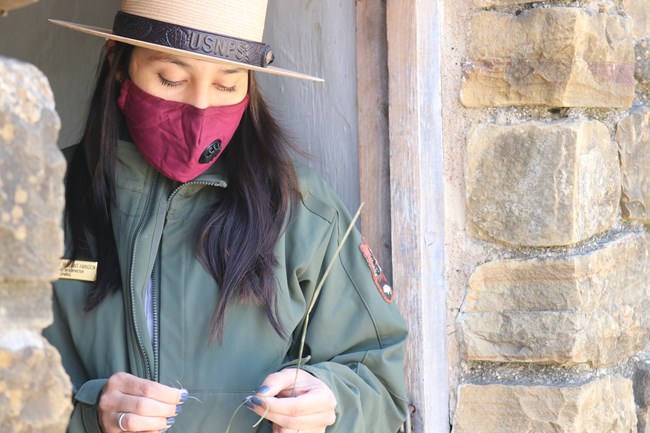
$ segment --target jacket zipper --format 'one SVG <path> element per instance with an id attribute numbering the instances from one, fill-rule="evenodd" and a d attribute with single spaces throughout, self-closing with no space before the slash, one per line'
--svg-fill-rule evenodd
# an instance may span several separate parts
<path id="1" fill-rule="evenodd" d="M 153 372 L 155 381 L 159 381 L 159 322 L 158 317 L 159 308 L 158 304 L 159 294 L 159 280 L 158 276 L 159 268 L 158 263 L 160 259 L 158 254 L 152 271 L 151 281 L 152 280 L 151 288 L 152 306 L 152 318 L 153 322 L 152 337 L 152 345 L 154 357 L 154 367 Z"/>
<path id="2" fill-rule="evenodd" d="M 170 195 L 167 201 L 167 209 L 168 211 L 172 200 L 179 191 L 184 187 L 188 185 L 200 185 L 218 187 L 225 187 L 225 182 L 219 182 L 197 181 L 190 181 L 185 183 L 178 186 Z"/>
<path id="3" fill-rule="evenodd" d="M 157 254 L 151 276 L 152 288 L 152 316 L 153 324 L 152 347 L 154 356 L 153 363 L 153 371 L 141 336 L 136 323 L 134 279 L 135 267 L 135 255 L 139 239 L 145 224 L 148 220 L 154 203 L 153 197 L 159 177 L 159 173 L 155 173 L 145 206 L 145 213 L 138 226 L 133 245 L 130 278 L 130 289 L 132 313 L 136 337 L 139 345 L 144 365 L 147 375 L 147 379 L 157 381 L 159 377 L 159 289 L 158 266 L 160 258 Z M 177 193 L 186 185 L 201 185 L 219 187 L 224 187 L 221 183 L 198 181 L 190 181 L 179 186 L 171 193 L 167 201 L 167 209 L 168 211 L 172 200 Z"/>
<path id="4" fill-rule="evenodd" d="M 151 369 L 151 364 L 146 352 L 145 346 L 137 325 L 137 315 L 135 309 L 135 293 L 134 286 L 135 264 L 135 258 L 139 240 L 145 225 L 149 218 L 154 201 L 153 198 L 156 189 L 159 173 L 156 172 L 153 178 L 151 187 L 148 194 L 145 206 L 145 212 L 137 228 L 133 244 L 132 253 L 130 275 L 130 283 L 131 311 L 135 334 L 139 346 L 146 374 L 148 380 L 153 380 L 153 375 Z"/>

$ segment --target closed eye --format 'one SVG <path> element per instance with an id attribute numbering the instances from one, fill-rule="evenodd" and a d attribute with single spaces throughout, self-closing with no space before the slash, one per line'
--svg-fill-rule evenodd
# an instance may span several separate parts
<path id="1" fill-rule="evenodd" d="M 226 93 L 236 92 L 237 90 L 236 86 L 229 87 L 221 85 L 222 84 L 215 83 L 214 85 L 219 91 L 228 92 Z"/>
<path id="2" fill-rule="evenodd" d="M 176 87 L 181 85 L 182 83 L 182 81 L 172 81 L 165 79 L 162 75 L 158 74 L 158 76 L 162 85 L 170 87 Z"/>

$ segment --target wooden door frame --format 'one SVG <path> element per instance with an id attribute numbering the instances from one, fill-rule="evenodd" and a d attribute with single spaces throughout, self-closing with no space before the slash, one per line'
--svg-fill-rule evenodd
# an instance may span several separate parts
<path id="1" fill-rule="evenodd" d="M 444 193 L 441 76 L 441 44 L 442 0 L 357 0 L 357 50 L 359 125 L 359 154 L 361 199 L 367 206 L 362 217 L 362 229 L 371 244 L 379 246 L 377 253 L 389 274 L 393 276 L 397 303 L 408 323 L 410 335 L 406 350 L 406 377 L 410 400 L 413 407 L 412 430 L 417 433 L 449 432 L 449 397 L 446 316 L 446 293 L 444 243 Z"/>

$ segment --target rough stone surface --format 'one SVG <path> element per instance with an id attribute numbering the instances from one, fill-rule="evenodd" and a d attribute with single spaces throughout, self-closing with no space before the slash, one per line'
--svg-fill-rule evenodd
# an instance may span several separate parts
<path id="1" fill-rule="evenodd" d="M 462 385 L 459 390 L 458 404 L 454 422 L 453 433 L 520 433 L 524 432 L 545 433 L 636 433 L 636 415 L 631 380 L 614 377 L 607 377 L 577 386 L 534 386 L 498 384 L 490 385 Z"/>
<path id="2" fill-rule="evenodd" d="M 40 281 L 19 282 L 19 281 L 6 282 L 0 281 L 0 327 L 4 329 L 13 328 L 43 329 L 52 322 L 51 299 L 52 286 L 48 282 Z M 0 336 L 2 332 L 0 329 Z"/>
<path id="3" fill-rule="evenodd" d="M 627 15 L 628 15 L 632 18 L 633 26 L 633 34 L 636 39 L 641 39 L 650 36 L 650 9 L 648 6 L 647 1 L 631 0 L 620 0 L 620 5 Z"/>
<path id="4" fill-rule="evenodd" d="M 21 281 L 25 279 L 50 281 L 58 277 L 58 260 L 62 253 L 63 237 L 60 223 L 64 205 L 62 180 L 65 172 L 65 161 L 56 144 L 60 123 L 54 108 L 53 97 L 47 80 L 34 66 L 13 60 L 0 58 L 0 147 L 1 151 L 0 166 L 0 280 Z"/>
<path id="5" fill-rule="evenodd" d="M 511 6 L 516 5 L 520 5 L 530 3 L 530 0 L 474 0 L 473 3 L 475 7 L 480 8 Z"/>
<path id="6" fill-rule="evenodd" d="M 624 218 L 642 221 L 646 223 L 650 222 L 650 110 L 644 109 L 632 113 L 620 121 L 617 127 L 617 138 L 621 163 L 622 181 L 622 198 L 621 202 Z"/>
<path id="7" fill-rule="evenodd" d="M 465 66 L 461 97 L 462 103 L 468 107 L 536 105 L 560 107 L 630 107 L 635 97 L 634 63 L 634 47 L 630 18 L 606 14 L 591 14 L 578 8 L 557 7 L 526 10 L 519 15 L 488 11 L 477 12 L 472 19 L 472 37 L 469 43 L 469 60 Z"/>
<path id="8" fill-rule="evenodd" d="M 473 3 L 474 7 L 479 8 L 501 7 L 505 7 L 521 5 L 525 5 L 533 3 L 539 3 L 534 0 L 474 0 Z M 598 8 L 598 10 L 605 11 L 609 10 L 621 0 L 582 0 L 581 4 L 585 6 L 594 6 Z M 555 4 L 553 3 L 561 4 L 563 0 L 549 0 L 544 3 Z"/>
<path id="9" fill-rule="evenodd" d="M 47 79 L 35 67 L 0 56 L 0 433 L 56 433 L 65 431 L 72 408 L 70 382 L 62 367 L 59 355 L 40 335 L 40 331 L 51 322 L 51 281 L 57 278 L 58 262 L 63 250 L 61 223 L 64 199 L 63 180 L 65 161 L 56 144 L 60 124 Z"/>
<path id="10" fill-rule="evenodd" d="M 650 409 L 650 361 L 646 360 L 637 370 L 634 375 L 634 391 L 636 404 L 641 409 Z"/>
<path id="11" fill-rule="evenodd" d="M 638 433 L 650 433 L 650 411 L 647 407 L 641 409 L 637 411 L 638 427 Z"/>
<path id="12" fill-rule="evenodd" d="M 635 46 L 635 58 L 636 62 L 635 67 L 635 77 L 640 83 L 645 84 L 650 83 L 650 39 L 644 39 L 637 42 Z"/>
<path id="13" fill-rule="evenodd" d="M 46 342 L 44 338 L 34 332 L 16 330 L 0 332 L 0 408 L 0 433 L 43 433 L 62 432 L 66 430 L 71 407 L 71 388 L 69 380 L 61 365 L 59 353 Z"/>
<path id="14" fill-rule="evenodd" d="M 459 323 L 463 351 L 466 359 L 474 361 L 524 362 L 568 365 L 582 363 L 600 366 L 613 363 L 631 356 L 645 347 L 650 336 L 650 287 L 647 283 L 647 277 L 650 273 L 650 235 L 643 232 L 620 234 L 589 252 L 560 257 L 493 261 L 479 266 L 470 278 L 465 308 Z"/>
<path id="15" fill-rule="evenodd" d="M 611 228 L 617 216 L 620 190 L 620 170 L 615 146 L 606 127 L 598 121 L 574 120 L 550 124 L 533 122 L 512 126 L 480 125 L 473 130 L 469 138 L 466 175 L 468 228 L 471 235 L 512 245 L 533 246 L 552 246 L 573 244 Z"/>

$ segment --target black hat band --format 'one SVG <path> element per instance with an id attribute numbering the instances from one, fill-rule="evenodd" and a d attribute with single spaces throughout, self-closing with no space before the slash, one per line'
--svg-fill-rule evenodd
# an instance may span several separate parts
<path id="1" fill-rule="evenodd" d="M 115 35 L 176 49 L 259 67 L 266 67 L 272 62 L 274 57 L 269 45 L 206 32 L 139 16 L 119 11 L 116 15 L 113 26 L 113 31 Z"/>

